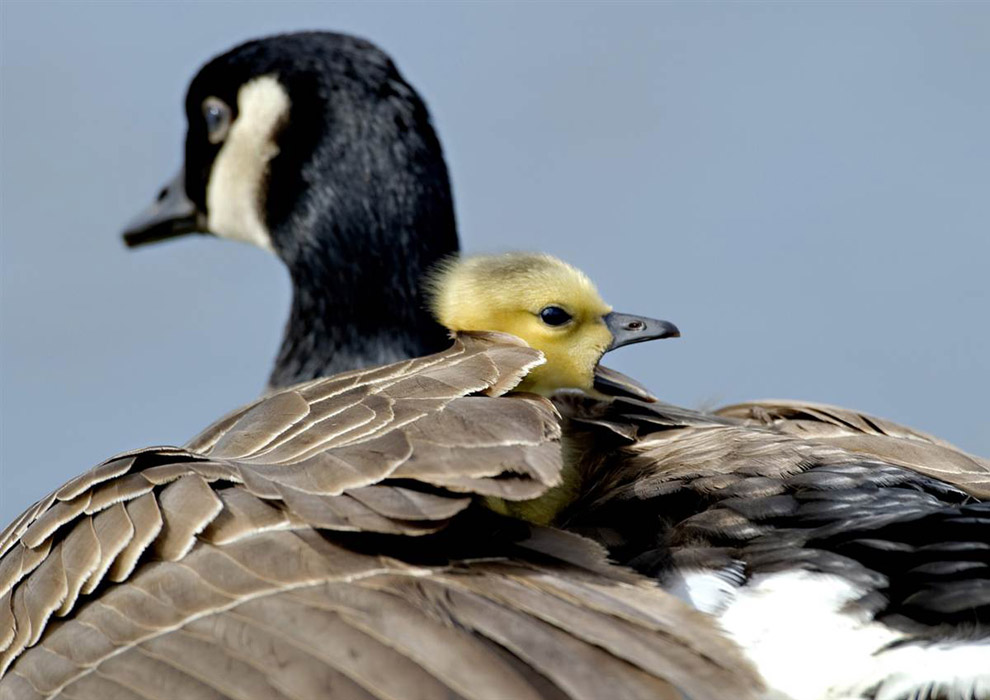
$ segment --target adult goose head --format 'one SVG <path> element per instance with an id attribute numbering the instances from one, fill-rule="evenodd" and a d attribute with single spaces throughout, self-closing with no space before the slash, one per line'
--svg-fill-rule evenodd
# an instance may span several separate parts
<path id="1" fill-rule="evenodd" d="M 341 34 L 315 32 L 284 35 L 248 42 L 208 62 L 193 79 L 186 98 L 187 128 L 184 169 L 163 188 L 156 201 L 126 228 L 127 245 L 138 246 L 198 231 L 271 249 L 288 267 L 293 283 L 292 309 L 269 384 L 276 387 L 357 367 L 422 355 L 447 346 L 443 331 L 427 311 L 420 284 L 425 270 L 458 247 L 446 164 L 425 104 L 384 52 L 368 42 Z"/>

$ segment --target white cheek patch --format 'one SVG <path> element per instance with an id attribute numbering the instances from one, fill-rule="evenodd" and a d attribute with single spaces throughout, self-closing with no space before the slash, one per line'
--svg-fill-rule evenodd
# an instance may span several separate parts
<path id="1" fill-rule="evenodd" d="M 269 163 L 278 152 L 274 139 L 276 130 L 289 113 L 290 101 L 286 91 L 273 76 L 261 76 L 243 85 L 238 94 L 238 117 L 232 124 L 226 139 L 213 164 L 206 192 L 208 229 L 216 235 L 253 244 L 269 251 L 273 249 L 269 232 L 264 222 L 264 196 L 263 189 Z"/>

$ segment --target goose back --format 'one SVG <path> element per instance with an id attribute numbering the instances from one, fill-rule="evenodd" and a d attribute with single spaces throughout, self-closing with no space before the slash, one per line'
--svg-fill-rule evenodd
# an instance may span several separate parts
<path id="1" fill-rule="evenodd" d="M 518 500 L 540 494 L 560 477 L 559 421 L 551 402 L 532 395 L 504 396 L 541 357 L 507 335 L 463 335 L 447 353 L 307 383 L 270 396 L 228 415 L 182 448 L 151 448 L 117 456 L 65 485 L 17 519 L 0 538 L 0 698 L 395 698 L 692 698 L 757 697 L 761 684 L 748 664 L 708 619 L 632 572 L 612 565 L 599 545 L 577 535 L 509 520 L 473 506 L 477 494 Z"/>

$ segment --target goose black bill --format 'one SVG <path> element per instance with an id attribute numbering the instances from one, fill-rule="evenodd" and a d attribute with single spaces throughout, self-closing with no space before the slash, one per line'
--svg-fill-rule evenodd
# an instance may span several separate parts
<path id="1" fill-rule="evenodd" d="M 680 337 L 679 328 L 671 322 L 615 312 L 610 312 L 603 317 L 606 326 L 612 334 L 613 340 L 606 352 L 628 345 L 658 339 Z"/>
<path id="2" fill-rule="evenodd" d="M 153 203 L 130 222 L 125 228 L 123 235 L 126 246 L 133 247 L 153 243 L 187 234 L 205 231 L 205 218 L 186 194 L 184 170 L 180 170 L 176 177 L 166 184 Z"/>

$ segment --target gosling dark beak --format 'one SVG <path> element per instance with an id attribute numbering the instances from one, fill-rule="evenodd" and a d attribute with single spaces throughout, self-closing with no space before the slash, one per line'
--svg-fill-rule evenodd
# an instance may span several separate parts
<path id="1" fill-rule="evenodd" d="M 184 170 L 180 169 L 176 177 L 166 184 L 152 204 L 128 224 L 122 235 L 128 248 L 156 242 L 196 232 L 205 232 L 205 217 L 188 197 L 185 190 Z"/>
<path id="2" fill-rule="evenodd" d="M 611 345 L 607 348 L 606 352 L 628 345 L 653 340 L 680 336 L 680 331 L 674 324 L 666 321 L 625 314 L 611 312 L 602 317 L 613 338 Z"/>

